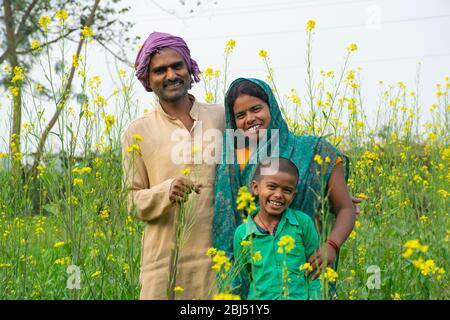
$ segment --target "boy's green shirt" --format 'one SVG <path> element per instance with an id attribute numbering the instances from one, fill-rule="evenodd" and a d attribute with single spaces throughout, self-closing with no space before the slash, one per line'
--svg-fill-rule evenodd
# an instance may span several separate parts
<path id="1" fill-rule="evenodd" d="M 319 238 L 311 218 L 306 214 L 296 210 L 288 208 L 283 214 L 274 234 L 263 233 L 259 229 L 251 216 L 237 228 L 234 238 L 234 249 L 235 261 L 241 270 L 241 275 L 245 279 L 244 283 L 249 283 L 248 294 L 248 299 L 264 299 L 268 300 L 291 299 L 302 300 L 320 298 L 320 279 L 312 281 L 310 277 L 306 278 L 300 268 L 319 247 Z M 283 236 L 290 236 L 295 240 L 293 249 L 287 253 L 278 253 L 279 247 L 278 243 Z M 286 298 L 282 293 L 284 265 L 287 270 L 287 282 L 288 294 Z M 241 242 L 250 240 L 252 241 L 252 246 Z"/>

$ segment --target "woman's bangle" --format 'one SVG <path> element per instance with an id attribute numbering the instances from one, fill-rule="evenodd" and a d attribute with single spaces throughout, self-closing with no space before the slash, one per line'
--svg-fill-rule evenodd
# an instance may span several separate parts
<path id="1" fill-rule="evenodd" d="M 328 244 L 334 249 L 335 249 L 336 253 L 340 252 L 339 251 L 339 246 L 332 240 L 329 239 L 325 242 Z"/>

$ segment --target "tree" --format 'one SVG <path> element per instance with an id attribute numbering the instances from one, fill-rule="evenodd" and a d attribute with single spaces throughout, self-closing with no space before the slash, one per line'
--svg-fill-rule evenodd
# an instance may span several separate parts
<path id="1" fill-rule="evenodd" d="M 104 1 L 104 5 L 99 5 L 99 1 L 81 5 L 80 1 L 72 0 L 3 0 L 3 16 L 0 16 L 0 22 L 5 32 L 6 38 L 0 38 L 0 64 L 7 60 L 11 71 L 9 75 L 0 80 L 0 85 L 10 90 L 12 97 L 12 119 L 9 144 L 11 157 L 20 152 L 20 133 L 22 117 L 22 100 L 23 92 L 21 84 L 24 70 L 32 71 L 35 61 L 32 55 L 33 39 L 47 39 L 39 44 L 40 48 L 57 44 L 60 40 L 65 39 L 78 43 L 79 39 L 71 37 L 79 34 L 82 28 L 88 24 L 90 13 L 95 12 L 91 22 L 95 21 L 96 29 L 94 40 L 124 62 L 123 55 L 116 54 L 117 49 L 123 50 L 126 43 L 130 43 L 130 37 L 125 36 L 134 24 L 117 18 L 130 9 L 127 7 L 119 8 L 118 3 L 122 0 L 112 0 Z M 48 32 L 47 37 L 43 37 L 43 31 L 39 24 L 39 19 L 45 15 L 54 16 L 56 9 L 66 11 L 78 23 L 73 27 L 67 28 L 63 34 Z M 20 168 L 20 162 L 12 160 L 13 166 L 13 172 L 17 175 Z M 64 92 L 69 95 L 70 91 L 69 85 Z M 112 44 L 116 44 L 118 48 L 111 48 Z M 58 68 L 58 60 L 53 67 Z"/>

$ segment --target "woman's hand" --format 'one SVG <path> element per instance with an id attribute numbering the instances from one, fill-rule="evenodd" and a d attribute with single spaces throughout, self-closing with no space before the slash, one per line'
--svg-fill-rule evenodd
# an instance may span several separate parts
<path id="1" fill-rule="evenodd" d="M 359 202 L 360 203 L 361 203 L 363 199 L 351 196 L 351 200 L 353 204 L 355 209 L 355 213 L 356 215 L 360 214 Z"/>
<path id="2" fill-rule="evenodd" d="M 313 274 L 311 279 L 314 280 L 320 275 L 321 271 L 325 269 L 325 267 L 332 265 L 336 257 L 337 253 L 335 249 L 328 243 L 324 243 L 316 252 L 311 255 L 308 261 L 313 269 L 312 271 L 307 271 L 304 275 L 309 276 L 311 272 Z"/>

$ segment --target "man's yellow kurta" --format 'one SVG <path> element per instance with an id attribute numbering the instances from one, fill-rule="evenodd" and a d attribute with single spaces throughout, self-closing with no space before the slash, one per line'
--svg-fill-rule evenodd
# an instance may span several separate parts
<path id="1" fill-rule="evenodd" d="M 186 244 L 182 248 L 178 266 L 177 284 L 186 290 L 179 297 L 183 299 L 204 299 L 211 298 L 214 276 L 211 267 L 210 258 L 206 256 L 207 249 L 212 246 L 211 233 L 213 214 L 213 190 L 217 157 L 221 155 L 221 139 L 224 126 L 224 107 L 220 105 L 202 104 L 194 101 L 190 113 L 195 122 L 190 132 L 184 126 L 181 121 L 168 115 L 159 104 L 155 109 L 132 122 L 125 131 L 123 149 L 125 180 L 130 191 L 128 205 L 130 210 L 135 205 L 138 218 L 146 223 L 142 241 L 140 282 L 141 286 L 140 299 L 167 299 L 168 276 L 170 255 L 175 240 L 174 223 L 177 206 L 169 201 L 169 189 L 174 178 L 181 176 L 181 169 L 190 169 L 189 178 L 195 182 L 203 184 L 200 194 L 190 194 L 194 204 L 192 212 L 195 216 L 193 226 Z M 139 151 L 131 152 L 128 148 L 134 144 L 140 145 Z M 196 161 L 189 161 L 196 156 Z M 200 156 L 201 163 L 197 160 Z M 195 100 L 191 95 L 191 100 Z"/>

